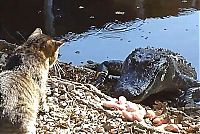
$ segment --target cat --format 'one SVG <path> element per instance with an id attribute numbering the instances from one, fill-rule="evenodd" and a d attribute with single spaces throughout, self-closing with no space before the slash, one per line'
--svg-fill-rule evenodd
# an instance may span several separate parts
<path id="1" fill-rule="evenodd" d="M 13 54 L 7 63 L 10 68 L 0 73 L 0 134 L 36 134 L 36 127 L 35 127 L 37 115 L 40 107 L 46 111 L 48 111 L 48 107 L 46 104 L 46 84 L 48 77 L 49 68 L 53 66 L 57 59 L 58 55 L 58 51 L 60 47 L 64 42 L 63 40 L 58 41 L 54 40 L 50 37 L 42 33 L 42 30 L 38 27 L 28 38 L 26 42 L 19 46 L 14 50 Z M 17 64 L 12 64 L 14 59 Z"/>

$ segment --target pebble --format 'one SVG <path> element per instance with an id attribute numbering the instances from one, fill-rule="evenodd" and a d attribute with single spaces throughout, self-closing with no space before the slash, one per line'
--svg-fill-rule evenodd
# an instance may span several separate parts
<path id="1" fill-rule="evenodd" d="M 48 124 L 44 126 L 44 129 L 49 130 L 50 126 Z"/>
<path id="2" fill-rule="evenodd" d="M 66 93 L 67 91 L 65 86 L 64 85 L 60 85 L 59 88 L 59 93 L 62 94 Z"/>
<path id="3" fill-rule="evenodd" d="M 46 121 L 49 122 L 54 122 L 54 120 L 49 118 L 47 118 Z"/>
<path id="4" fill-rule="evenodd" d="M 105 131 L 103 127 L 97 127 L 96 130 L 98 133 L 104 133 Z"/>
<path id="5" fill-rule="evenodd" d="M 53 88 L 55 89 L 51 91 L 54 93 L 58 93 L 59 89 L 58 87 L 57 88 Z"/>
<path id="6" fill-rule="evenodd" d="M 71 84 L 69 85 L 67 85 L 68 92 L 69 91 L 71 91 L 75 89 L 75 86 Z"/>
<path id="7" fill-rule="evenodd" d="M 51 90 L 49 88 L 46 93 L 47 96 L 51 96 L 52 94 Z"/>
<path id="8" fill-rule="evenodd" d="M 66 107 L 67 105 L 68 104 L 64 101 L 61 101 L 60 104 L 62 107 Z"/>
<path id="9" fill-rule="evenodd" d="M 51 88 L 54 89 L 58 87 L 58 83 L 56 81 L 55 83 L 51 83 Z"/>
<path id="10" fill-rule="evenodd" d="M 54 93 L 53 96 L 55 97 L 59 97 L 61 95 L 58 93 Z"/>
<path id="11" fill-rule="evenodd" d="M 60 95 L 59 98 L 61 100 L 66 100 L 67 98 L 67 94 L 62 94 L 64 95 Z"/>

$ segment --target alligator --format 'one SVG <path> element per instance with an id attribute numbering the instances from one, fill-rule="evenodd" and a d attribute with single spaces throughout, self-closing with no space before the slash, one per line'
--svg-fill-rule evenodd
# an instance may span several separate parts
<path id="1" fill-rule="evenodd" d="M 191 90 L 192 87 L 200 87 L 200 85 L 197 79 L 197 74 L 195 70 L 191 65 L 191 63 L 188 63 L 184 57 L 177 53 L 172 52 L 171 50 L 160 48 L 147 47 L 145 48 L 137 48 L 130 54 L 128 56 L 124 61 L 113 60 L 109 61 L 105 61 L 98 65 L 96 70 L 98 71 L 98 75 L 96 80 L 93 84 L 97 86 L 105 82 L 106 78 L 118 79 L 114 87 L 114 96 L 118 97 L 122 95 L 134 102 L 141 102 L 151 97 L 159 96 L 160 93 L 166 97 L 170 98 L 170 96 L 174 96 L 180 98 L 189 98 L 185 96 L 186 92 L 189 88 Z"/>

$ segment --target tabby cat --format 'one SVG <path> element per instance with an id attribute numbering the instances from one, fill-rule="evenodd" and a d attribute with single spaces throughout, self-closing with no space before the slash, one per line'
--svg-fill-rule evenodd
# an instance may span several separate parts
<path id="1" fill-rule="evenodd" d="M 8 63 L 14 61 L 12 60 L 17 60 L 17 64 L 10 65 L 10 70 L 4 71 L 0 73 L 0 134 L 36 134 L 36 129 L 35 125 L 38 111 L 42 103 L 42 108 L 48 111 L 48 108 L 46 104 L 46 83 L 48 76 L 49 69 L 54 63 L 57 59 L 59 47 L 63 44 L 63 41 L 58 41 L 54 40 L 50 37 L 42 33 L 41 29 L 37 28 L 29 37 L 27 41 L 20 46 L 15 49 L 13 55 Z"/>

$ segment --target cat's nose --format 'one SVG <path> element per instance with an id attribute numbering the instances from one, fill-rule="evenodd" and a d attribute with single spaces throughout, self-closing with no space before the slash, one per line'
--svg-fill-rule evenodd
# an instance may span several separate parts
<path id="1" fill-rule="evenodd" d="M 57 48 L 64 44 L 65 41 L 62 39 L 58 41 L 56 40 L 51 40 L 56 43 L 55 44 L 55 45 Z"/>
<path id="2" fill-rule="evenodd" d="M 62 40 L 58 40 L 60 41 L 58 42 L 65 43 L 65 39 L 60 39 Z"/>
<path id="3" fill-rule="evenodd" d="M 63 45 L 65 42 L 65 40 L 63 39 L 60 40 L 55 42 L 59 45 L 57 46 L 59 46 Z"/>

